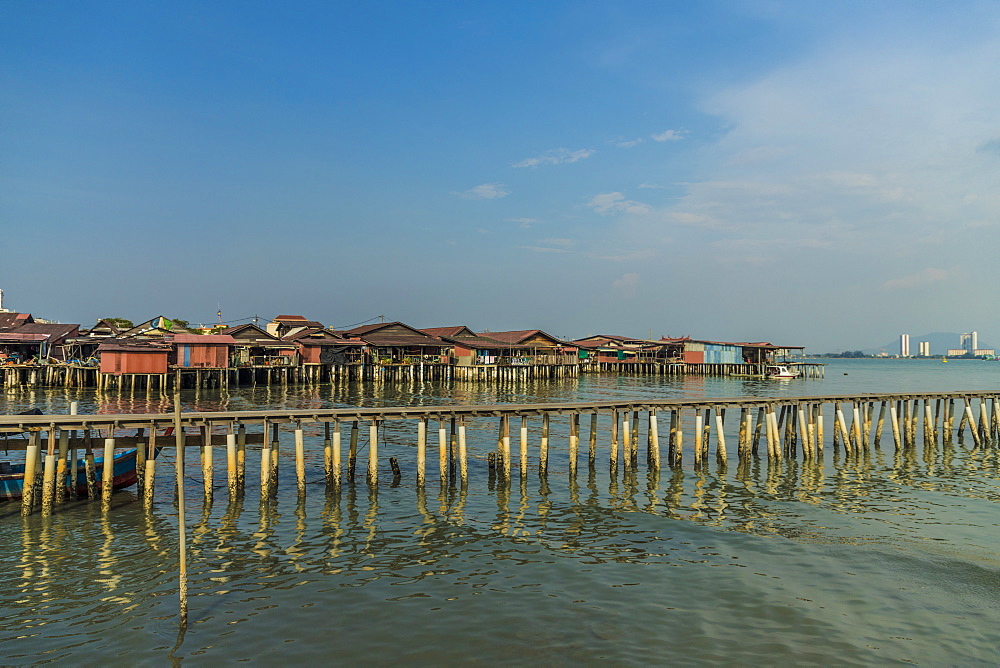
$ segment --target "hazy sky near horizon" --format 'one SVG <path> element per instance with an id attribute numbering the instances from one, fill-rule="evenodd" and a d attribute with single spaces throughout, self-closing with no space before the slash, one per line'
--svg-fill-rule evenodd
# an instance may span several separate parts
<path id="1" fill-rule="evenodd" d="M 381 315 L 419 327 L 460 325 L 496 330 L 539 328 L 566 338 L 598 333 L 773 341 L 820 351 L 878 346 L 906 333 L 979 330 L 981 340 L 1000 340 L 1000 314 L 993 304 L 1000 225 L 1000 6 L 993 2 L 334 2 L 0 2 L 0 228 L 4 237 L 0 279 L 7 307 L 85 326 L 106 315 L 143 320 L 159 314 L 210 323 L 221 306 L 225 321 L 292 313 L 344 327 Z"/>

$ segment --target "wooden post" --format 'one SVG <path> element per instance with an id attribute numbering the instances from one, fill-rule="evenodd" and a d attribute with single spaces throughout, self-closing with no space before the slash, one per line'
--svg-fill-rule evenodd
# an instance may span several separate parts
<path id="1" fill-rule="evenodd" d="M 427 435 L 427 418 L 421 418 L 418 422 L 417 464 L 417 483 L 418 487 L 424 486 L 426 473 L 426 457 Z"/>
<path id="2" fill-rule="evenodd" d="M 66 500 L 68 491 L 67 476 L 67 461 L 69 449 L 69 431 L 60 428 L 58 438 L 58 450 L 57 463 L 55 477 L 55 503 L 59 505 L 63 504 Z"/>
<path id="3" fill-rule="evenodd" d="M 694 441 L 695 461 L 696 466 L 701 464 L 703 459 L 703 441 L 704 437 L 703 428 L 703 416 L 699 407 L 695 407 L 694 411 L 695 413 Z"/>
<path id="4" fill-rule="evenodd" d="M 231 503 L 239 497 L 240 491 L 239 477 L 236 465 L 236 434 L 233 430 L 232 425 L 229 425 L 229 431 L 226 435 L 226 486 L 229 487 L 229 502 Z"/>
<path id="5" fill-rule="evenodd" d="M 527 476 L 528 464 L 528 432 L 527 419 L 526 415 L 521 417 L 520 434 L 520 440 L 519 459 L 520 473 L 522 477 Z"/>
<path id="6" fill-rule="evenodd" d="M 237 430 L 237 485 L 239 494 L 244 494 L 245 490 L 246 456 L 246 424 L 240 423 Z"/>
<path id="7" fill-rule="evenodd" d="M 981 445 L 980 437 L 977 428 L 975 419 L 968 399 L 966 397 L 965 402 L 965 412 L 975 446 L 978 447 Z"/>
<path id="8" fill-rule="evenodd" d="M 879 412 L 875 430 L 874 443 L 874 447 L 878 448 L 880 445 L 880 441 L 883 428 L 886 409 L 886 401 L 882 400 L 880 404 Z"/>
<path id="9" fill-rule="evenodd" d="M 294 431 L 295 459 L 297 490 L 298 495 L 301 496 L 306 493 L 306 482 L 304 452 L 304 432 L 300 422 L 298 422 Z"/>
<path id="10" fill-rule="evenodd" d="M 844 414 L 838 404 L 836 412 L 837 425 L 841 432 L 845 448 L 845 449 L 849 455 L 853 452 L 852 439 L 846 425 Z"/>
<path id="11" fill-rule="evenodd" d="M 214 449 L 212 443 L 212 428 L 210 423 L 204 423 L 201 428 L 202 440 L 202 465 L 204 496 L 205 504 L 210 506 L 214 497 Z"/>
<path id="12" fill-rule="evenodd" d="M 682 464 L 683 450 L 683 411 L 679 409 L 676 412 L 676 430 L 675 434 L 676 438 L 676 446 L 673 450 L 674 454 L 671 464 L 674 466 L 678 466 Z"/>
<path id="13" fill-rule="evenodd" d="M 748 410 L 746 406 L 742 404 L 740 411 L 738 438 L 738 459 L 742 460 L 746 458 L 749 442 Z"/>
<path id="14" fill-rule="evenodd" d="M 148 444 L 148 451 L 144 473 L 145 479 L 143 502 L 144 507 L 147 511 L 151 509 L 155 494 L 155 469 L 157 456 L 156 441 L 156 425 L 154 421 L 150 426 Z M 74 486 L 75 484 L 75 475 L 74 477 Z"/>
<path id="15" fill-rule="evenodd" d="M 617 410 L 612 411 L 611 439 L 610 454 L 610 466 L 611 470 L 617 470 L 618 466 L 618 438 L 619 414 Z"/>
<path id="16" fill-rule="evenodd" d="M 813 458 L 812 444 L 809 434 L 809 426 L 806 417 L 806 411 L 803 404 L 799 403 L 796 408 L 797 412 L 797 420 L 802 446 L 802 450 L 804 458 Z"/>
<path id="17" fill-rule="evenodd" d="M 727 454 L 724 430 L 725 409 L 716 406 L 715 412 L 716 426 L 717 463 L 724 464 L 727 462 Z"/>
<path id="18" fill-rule="evenodd" d="M 186 628 L 188 612 L 187 579 L 187 560 L 186 537 L 184 463 L 185 455 L 185 441 L 181 417 L 180 395 L 178 388 L 174 396 L 174 425 L 176 454 L 175 459 L 176 465 L 175 470 L 178 493 L 178 528 L 179 550 L 179 586 L 180 624 L 182 628 Z"/>
<path id="19" fill-rule="evenodd" d="M 85 430 L 85 475 L 87 483 L 87 495 L 89 500 L 96 500 L 98 489 L 96 475 L 96 461 L 93 453 L 92 444 L 92 440 L 90 430 Z"/>
<path id="20" fill-rule="evenodd" d="M 634 409 L 632 416 L 632 444 L 630 453 L 633 467 L 638 466 L 638 447 L 640 418 L 640 411 Z"/>
<path id="21" fill-rule="evenodd" d="M 341 449 L 342 433 L 340 419 L 334 420 L 332 439 L 332 485 L 334 489 L 339 489 L 341 482 Z"/>
<path id="22" fill-rule="evenodd" d="M 271 426 L 272 431 L 271 440 L 271 493 L 276 495 L 278 487 L 278 478 L 280 459 L 279 422 L 274 422 Z"/>
<path id="23" fill-rule="evenodd" d="M 77 448 L 75 446 L 70 449 L 69 456 L 69 470 L 70 490 L 69 492 L 70 498 L 78 498 L 77 484 L 78 472 L 78 461 Z M 70 404 L 70 415 L 78 415 L 79 401 L 72 401 Z M 70 430 L 69 435 L 70 439 L 75 439 L 76 435 L 76 430 Z"/>
<path id="24" fill-rule="evenodd" d="M 862 421 L 862 416 L 860 408 L 860 403 L 856 401 L 853 406 L 853 431 L 852 436 L 854 440 L 853 444 L 856 452 L 861 452 L 864 448 L 863 430 Z"/>
<path id="25" fill-rule="evenodd" d="M 544 413 L 542 417 L 542 427 L 540 444 L 539 467 L 540 473 L 547 474 L 549 436 L 550 432 L 550 417 L 548 413 Z"/>
<path id="26" fill-rule="evenodd" d="M 268 439 L 268 426 L 265 421 L 264 428 L 264 441 L 262 445 L 261 456 L 260 482 L 261 486 L 260 496 L 262 501 L 268 499 L 271 494 L 271 453 L 270 442 Z"/>
<path id="27" fill-rule="evenodd" d="M 440 418 L 438 431 L 439 439 L 439 473 L 441 484 L 444 485 L 447 483 L 448 475 L 448 448 L 447 433 L 444 420 Z"/>
<path id="28" fill-rule="evenodd" d="M 626 410 L 622 416 L 622 436 L 623 440 L 622 449 L 622 458 L 625 471 L 631 470 L 632 462 L 632 433 L 630 415 L 630 411 Z"/>
<path id="29" fill-rule="evenodd" d="M 899 428 L 899 415 L 896 411 L 896 404 L 893 402 L 889 402 L 889 424 L 892 425 L 892 439 L 895 444 L 897 451 L 903 447 L 903 438 Z"/>
<path id="30" fill-rule="evenodd" d="M 925 422 L 924 426 L 925 438 L 925 442 L 927 445 L 936 446 L 937 442 L 937 437 L 934 416 L 930 404 L 925 401 Z"/>
<path id="31" fill-rule="evenodd" d="M 56 433 L 55 423 L 52 423 L 48 432 L 47 447 L 44 463 L 44 469 L 42 489 L 42 516 L 51 516 L 53 511 L 55 492 L 56 468 L 56 455 L 55 451 Z"/>
<path id="32" fill-rule="evenodd" d="M 579 428 L 579 413 L 573 412 L 570 417 L 569 452 L 569 472 L 571 476 L 576 474 L 578 463 Z"/>
<path id="33" fill-rule="evenodd" d="M 463 487 L 467 485 L 468 477 L 467 446 L 467 440 L 465 417 L 459 418 L 458 431 L 459 465 L 460 479 Z M 507 451 L 507 461 L 506 465 L 509 472 L 510 467 L 509 436 L 509 425 L 508 427 L 507 440 L 508 444 Z"/>
<path id="34" fill-rule="evenodd" d="M 114 460 L 115 438 L 111 437 L 105 439 L 104 444 L 104 458 L 102 471 L 101 488 L 102 510 L 104 513 L 110 511 L 113 488 L 114 468 Z M 110 430 L 112 434 L 114 430 Z"/>
<path id="35" fill-rule="evenodd" d="M 324 479 L 326 492 L 330 490 L 334 487 L 333 478 L 333 461 L 331 425 L 327 419 L 324 423 Z"/>
<path id="36" fill-rule="evenodd" d="M 378 424 L 376 419 L 371 419 L 369 430 L 370 435 L 369 450 L 369 455 L 367 473 L 367 481 L 369 485 L 373 487 L 377 485 L 378 479 Z"/>
<path id="37" fill-rule="evenodd" d="M 353 420 L 352 424 L 349 447 L 349 452 L 348 473 L 351 481 L 354 480 L 357 458 L 358 439 L 359 429 L 359 420 Z"/>
<path id="38" fill-rule="evenodd" d="M 649 438 L 650 450 L 648 456 L 650 466 L 656 471 L 660 469 L 660 449 L 658 433 L 658 417 L 655 410 L 650 410 L 648 416 L 649 421 L 648 428 L 650 436 Z"/>
<path id="39" fill-rule="evenodd" d="M 593 468 L 596 463 L 597 440 L 598 418 L 598 414 L 596 411 L 591 413 L 590 420 L 590 430 L 588 447 L 588 467 Z"/>
<path id="40" fill-rule="evenodd" d="M 752 446 L 752 454 L 758 455 L 759 445 L 762 429 L 765 431 L 765 437 L 769 438 L 768 434 L 769 426 L 767 414 L 765 407 L 759 407 L 756 421 L 756 425 L 754 428 Z M 768 451 L 768 455 L 770 456 L 770 451 Z"/>

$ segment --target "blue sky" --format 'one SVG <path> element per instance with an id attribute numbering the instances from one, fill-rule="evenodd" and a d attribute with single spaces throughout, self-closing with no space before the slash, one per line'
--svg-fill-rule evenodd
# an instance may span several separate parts
<path id="1" fill-rule="evenodd" d="M 880 345 L 902 333 L 979 330 L 982 341 L 1000 340 L 1000 315 L 992 302 L 1000 274 L 994 257 L 1000 236 L 1000 5 L 995 3 L 615 2 L 9 2 L 0 3 L 0 227 L 4 234 L 0 281 L 7 307 L 85 326 L 112 314 L 139 321 L 160 314 L 211 323 L 220 305 L 226 320 L 296 312 L 338 327 L 383 315 L 420 327 L 466 324 L 478 330 L 541 328 L 565 337 L 609 333 L 783 342 L 819 351 Z"/>

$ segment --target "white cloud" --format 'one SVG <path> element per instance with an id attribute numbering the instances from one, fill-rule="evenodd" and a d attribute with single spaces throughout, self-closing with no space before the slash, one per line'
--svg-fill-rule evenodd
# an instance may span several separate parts
<path id="1" fill-rule="evenodd" d="M 646 141 L 642 138 L 637 138 L 630 140 L 618 140 L 614 142 L 614 146 L 621 148 L 631 148 L 642 144 Z"/>
<path id="2" fill-rule="evenodd" d="M 633 272 L 624 274 L 612 282 L 612 286 L 620 293 L 623 298 L 631 299 L 636 296 L 637 289 L 641 281 L 638 273 Z"/>
<path id="3" fill-rule="evenodd" d="M 523 229 L 528 229 L 532 226 L 540 222 L 538 219 L 522 217 L 517 217 L 515 218 L 510 218 L 506 219 L 507 222 L 516 223 Z"/>
<path id="4" fill-rule="evenodd" d="M 648 213 L 651 210 L 649 206 L 643 203 L 631 200 L 627 200 L 623 194 L 619 192 L 599 194 L 593 197 L 587 205 L 599 214 L 620 213 L 638 214 L 640 215 Z"/>
<path id="5" fill-rule="evenodd" d="M 519 168 L 528 167 L 536 167 L 542 165 L 551 165 L 575 163 L 580 160 L 586 159 L 596 152 L 591 149 L 582 149 L 574 151 L 562 148 L 547 151 L 540 156 L 529 158 L 512 165 Z"/>
<path id="6" fill-rule="evenodd" d="M 657 142 L 678 141 L 684 138 L 682 132 L 669 129 L 660 133 L 655 133 L 651 135 L 652 139 Z"/>
<path id="7" fill-rule="evenodd" d="M 619 262 L 624 261 L 637 261 L 649 259 L 656 256 L 658 253 L 651 249 L 641 249 L 639 250 L 622 250 L 609 253 L 590 253 L 587 257 L 598 260 Z"/>
<path id="8" fill-rule="evenodd" d="M 456 194 L 467 199 L 497 199 L 505 197 L 510 194 L 505 185 L 501 183 L 486 183 L 474 187 L 470 189 Z"/>
<path id="9" fill-rule="evenodd" d="M 576 240 L 567 238 L 548 238 L 538 240 L 536 245 L 524 246 L 520 246 L 520 248 L 534 252 L 543 253 L 567 253 L 572 252 L 571 248 L 576 244 Z"/>
<path id="10" fill-rule="evenodd" d="M 539 246 L 520 246 L 520 248 L 534 252 L 541 253 L 567 253 L 572 252 L 565 248 L 559 248 Z"/>
<path id="11" fill-rule="evenodd" d="M 919 272 L 897 278 L 891 279 L 883 283 L 881 287 L 885 290 L 893 290 L 915 288 L 947 280 L 953 276 L 953 272 L 934 268 L 927 268 Z"/>
<path id="12" fill-rule="evenodd" d="M 566 238 L 550 238 L 548 239 L 543 239 L 539 240 L 539 243 L 546 244 L 554 246 L 567 247 L 575 245 L 575 240 Z"/>

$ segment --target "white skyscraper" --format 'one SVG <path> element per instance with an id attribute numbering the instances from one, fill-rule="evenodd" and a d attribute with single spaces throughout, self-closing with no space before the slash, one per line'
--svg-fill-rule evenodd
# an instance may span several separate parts
<path id="1" fill-rule="evenodd" d="M 902 334 L 900 337 L 900 345 L 901 351 L 900 353 L 901 357 L 910 357 L 910 336 L 907 334 Z"/>
<path id="2" fill-rule="evenodd" d="M 970 354 L 975 354 L 975 351 L 979 349 L 978 338 L 978 332 L 974 331 L 970 333 L 963 333 L 960 337 L 960 347 Z"/>
<path id="3" fill-rule="evenodd" d="M 920 341 L 919 344 L 919 356 L 924 357 L 930 357 L 930 342 L 926 341 Z"/>

